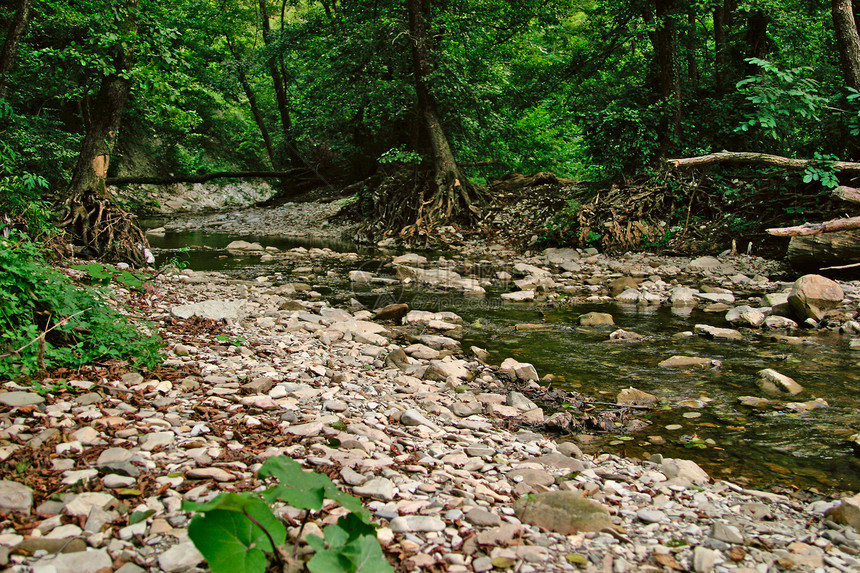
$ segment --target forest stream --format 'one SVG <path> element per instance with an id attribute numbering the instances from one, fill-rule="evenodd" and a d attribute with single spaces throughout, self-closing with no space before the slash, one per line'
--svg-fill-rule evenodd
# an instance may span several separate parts
<path id="1" fill-rule="evenodd" d="M 645 458 L 654 453 L 695 460 L 711 474 L 758 487 L 776 486 L 810 488 L 828 492 L 860 489 L 860 463 L 848 439 L 860 426 L 860 375 L 857 368 L 858 352 L 850 349 L 845 337 L 823 331 L 802 331 L 794 337 L 780 337 L 746 328 L 743 340 L 708 339 L 701 336 L 677 336 L 699 324 L 727 326 L 722 313 L 601 302 L 563 304 L 544 301 L 512 303 L 501 300 L 501 291 L 490 288 L 483 298 L 455 292 L 440 293 L 402 285 L 389 263 L 392 255 L 338 240 L 281 239 L 198 232 L 172 232 L 149 237 L 160 263 L 175 256 L 194 270 L 218 271 L 248 279 L 265 276 L 277 284 L 299 280 L 310 283 L 333 306 L 345 305 L 354 298 L 370 310 L 396 302 L 408 302 L 411 309 L 454 312 L 463 318 L 462 345 L 465 350 L 473 345 L 488 349 L 493 365 L 509 357 L 533 364 L 541 376 L 552 374 L 552 387 L 582 394 L 597 403 L 614 403 L 618 392 L 631 386 L 657 396 L 658 405 L 642 417 L 648 424 L 638 431 L 599 434 L 583 439 L 586 453 L 605 452 Z M 311 268 L 294 268 L 282 260 L 261 261 L 261 253 L 241 254 L 223 249 L 233 240 L 256 241 L 283 251 L 299 247 L 358 253 L 358 260 L 326 260 Z M 796 401 L 756 407 L 741 404 L 740 397 L 760 394 L 754 382 L 756 371 L 772 367 L 801 383 L 806 390 Z M 672 355 L 702 356 L 717 361 L 720 367 L 698 370 L 662 368 L 657 363 Z M 579 327 L 578 316 L 595 311 L 612 314 L 616 326 Z M 360 286 L 348 281 L 349 270 L 371 270 L 379 280 Z M 610 340 L 609 333 L 619 327 L 643 336 L 635 341 Z M 506 261 L 481 262 L 491 274 Z M 518 330 L 517 324 L 541 324 L 540 329 Z"/>

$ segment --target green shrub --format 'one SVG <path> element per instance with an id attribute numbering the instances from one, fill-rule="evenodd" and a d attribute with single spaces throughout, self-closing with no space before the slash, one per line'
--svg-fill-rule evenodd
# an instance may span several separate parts
<path id="1" fill-rule="evenodd" d="M 146 333 L 104 302 L 102 293 L 92 288 L 76 286 L 67 276 L 51 268 L 40 253 L 41 245 L 28 239 L 24 234 L 0 228 L 6 236 L 0 235 L 0 377 L 10 378 L 31 375 L 48 368 L 59 367 L 75 368 L 95 361 L 113 358 L 130 360 L 138 367 L 152 368 L 160 362 L 161 338 Z"/>

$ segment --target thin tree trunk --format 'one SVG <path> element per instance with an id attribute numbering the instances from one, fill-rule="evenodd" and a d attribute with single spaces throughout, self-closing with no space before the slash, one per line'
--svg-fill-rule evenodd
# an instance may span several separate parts
<path id="1" fill-rule="evenodd" d="M 115 257 L 137 263 L 144 263 L 144 248 L 148 245 L 144 235 L 134 223 L 131 216 L 115 206 L 106 187 L 106 180 L 111 154 L 118 136 L 122 114 L 130 89 L 130 81 L 127 76 L 133 65 L 131 45 L 124 45 L 117 49 L 114 59 L 114 71 L 103 79 L 96 97 L 91 122 L 86 132 L 67 193 L 66 208 L 66 219 L 59 225 L 70 232 L 74 240 L 91 250 L 91 255 Z M 118 26 L 126 32 L 134 32 L 137 27 L 137 0 L 129 0 L 126 6 L 127 12 Z"/>
<path id="2" fill-rule="evenodd" d="M 854 16 L 852 0 L 832 0 L 832 16 L 835 29 L 841 67 L 846 85 L 856 90 L 860 90 L 860 37 Z"/>
<path id="3" fill-rule="evenodd" d="M 429 78 L 432 71 L 430 37 L 428 31 L 426 0 L 406 0 L 412 48 L 414 78 L 419 115 L 431 148 L 433 159 L 435 188 L 428 199 L 422 198 L 416 223 L 417 228 L 425 225 L 430 228 L 458 217 L 470 218 L 479 211 L 474 204 L 476 196 L 476 190 L 462 172 L 455 159 L 438 113 L 436 100 L 429 88 Z"/>
<path id="4" fill-rule="evenodd" d="M 268 61 L 269 70 L 272 80 L 277 102 L 278 110 L 282 125 L 284 153 L 292 165 L 296 166 L 302 163 L 302 159 L 298 152 L 292 133 L 292 122 L 289 111 L 288 100 L 284 80 L 275 57 L 271 57 Z M 260 15 L 262 24 L 264 42 L 266 46 L 271 45 L 271 28 L 266 0 L 259 0 Z"/>
<path id="5" fill-rule="evenodd" d="M 19 42 L 23 36 L 29 20 L 29 16 L 32 0 L 18 0 L 18 2 L 15 14 L 7 33 L 0 56 L 0 98 L 5 97 L 8 85 L 8 75 L 13 67 L 17 52 Z"/>
<path id="6" fill-rule="evenodd" d="M 263 116 L 257 102 L 256 97 L 247 78 L 243 64 L 232 43 L 228 35 L 227 40 L 228 48 L 233 56 L 237 66 L 237 74 L 239 81 L 248 100 L 251 111 L 265 145 L 270 165 L 274 169 L 276 164 L 271 137 Z"/>
<path id="7" fill-rule="evenodd" d="M 745 41 L 748 52 L 748 57 L 763 59 L 767 57 L 769 50 L 767 34 L 767 27 L 770 22 L 770 17 L 762 11 L 757 10 L 750 13 L 748 17 Z M 748 64 L 746 72 L 748 76 L 762 73 L 761 67 L 753 64 Z"/>
<path id="8" fill-rule="evenodd" d="M 670 146 L 679 139 L 682 112 L 681 107 L 681 85 L 677 62 L 677 27 L 671 15 L 675 5 L 675 0 L 656 0 L 656 9 L 657 29 L 654 37 L 656 58 L 659 71 L 659 78 L 658 95 L 663 104 L 663 111 L 660 123 L 658 136 L 659 144 L 658 154 L 661 158 L 667 156 Z"/>
<path id="9" fill-rule="evenodd" d="M 714 8 L 713 19 L 715 52 L 714 65 L 714 74 L 717 92 L 725 92 L 731 87 L 730 82 L 729 64 L 730 58 L 730 47 L 728 39 L 734 22 L 734 13 L 737 5 L 735 0 L 724 0 L 723 4 Z"/>
<path id="10" fill-rule="evenodd" d="M 696 57 L 697 39 L 696 30 L 697 32 L 696 14 L 695 9 L 691 7 L 688 12 L 687 26 L 685 36 L 685 41 L 687 65 L 688 76 L 694 88 L 698 88 L 700 75 L 697 58 Z"/>

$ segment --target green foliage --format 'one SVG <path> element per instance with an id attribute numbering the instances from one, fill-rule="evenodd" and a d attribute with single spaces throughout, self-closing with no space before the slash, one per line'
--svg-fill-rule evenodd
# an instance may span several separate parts
<path id="1" fill-rule="evenodd" d="M 313 573 L 393 573 L 377 540 L 374 526 L 370 522 L 371 516 L 358 499 L 340 491 L 327 476 L 303 470 L 299 463 L 286 456 L 276 456 L 266 460 L 258 472 L 259 479 L 274 478 L 278 482 L 261 493 L 223 493 L 207 503 L 183 502 L 183 509 L 198 512 L 189 525 L 189 536 L 205 558 L 213 573 L 264 573 L 271 557 L 282 564 L 292 559 L 284 547 L 287 529 L 271 510 L 269 504 L 284 503 L 309 513 L 322 509 L 325 498 L 335 501 L 350 511 L 323 529 L 324 538 L 308 535 L 308 544 L 315 552 L 306 567 Z"/>
<path id="2" fill-rule="evenodd" d="M 131 289 L 140 289 L 146 281 L 138 276 L 124 269 L 119 269 L 100 263 L 95 262 L 93 263 L 73 265 L 71 268 L 78 270 L 86 271 L 92 282 L 103 285 L 108 285 L 113 280 Z"/>
<path id="3" fill-rule="evenodd" d="M 7 237 L 0 239 L 0 361 L 0 376 L 9 378 L 33 374 L 43 369 L 62 366 L 74 368 L 99 360 L 112 358 L 129 359 L 138 367 L 151 368 L 160 363 L 160 338 L 145 333 L 103 301 L 103 295 L 93 289 L 76 287 L 67 276 L 50 268 L 41 254 L 41 245 L 12 230 Z"/>
<path id="4" fill-rule="evenodd" d="M 400 163 L 410 165 L 417 165 L 421 163 L 422 159 L 420 154 L 411 150 L 406 150 L 405 145 L 401 145 L 400 147 L 390 149 L 382 154 L 377 161 L 381 164 L 387 164 Z"/>
<path id="5" fill-rule="evenodd" d="M 737 127 L 735 131 L 746 132 L 757 126 L 770 139 L 780 141 L 789 136 L 793 136 L 792 131 L 798 127 L 793 121 L 797 117 L 807 120 L 819 121 L 819 115 L 828 101 L 820 93 L 820 83 L 809 76 L 813 68 L 807 66 L 783 69 L 768 61 L 756 58 L 748 58 L 746 62 L 759 68 L 762 73 L 742 79 L 736 85 L 754 110 L 746 115 L 746 120 Z"/>
<path id="6" fill-rule="evenodd" d="M 835 166 L 835 162 L 839 160 L 837 157 L 830 155 L 824 155 L 814 152 L 814 164 L 809 166 L 804 170 L 803 179 L 803 183 L 809 183 L 813 181 L 819 181 L 824 188 L 831 189 L 835 188 L 839 186 L 839 181 L 836 174 L 838 170 Z"/>
<path id="7" fill-rule="evenodd" d="M 12 140 L 6 135 L 0 141 L 0 213 L 12 214 L 21 218 L 31 232 L 41 235 L 53 232 L 53 226 L 50 222 L 52 212 L 47 202 L 41 200 L 41 194 L 48 189 L 48 182 L 43 176 L 22 170 L 20 151 L 13 145 Z M 10 104 L 0 97 L 0 124 L 16 122 L 16 116 Z"/>

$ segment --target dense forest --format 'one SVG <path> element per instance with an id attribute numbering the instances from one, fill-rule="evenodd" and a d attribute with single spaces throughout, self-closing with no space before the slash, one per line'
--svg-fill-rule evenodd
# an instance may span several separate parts
<path id="1" fill-rule="evenodd" d="M 834 161 L 857 159 L 860 119 L 860 44 L 852 1 L 769 0 L 765 2 L 648 0 L 436 1 L 283 1 L 17 0 L 0 7 L 3 46 L 0 63 L 0 210 L 38 235 L 57 224 L 99 254 L 135 258 L 127 247 L 146 240 L 118 207 L 104 187 L 112 178 L 201 176 L 218 172 L 279 172 L 286 187 L 291 177 L 308 176 L 323 184 L 344 186 L 379 173 L 380 166 L 422 168 L 422 181 L 389 188 L 368 210 L 405 237 L 451 219 L 469 223 L 487 200 L 486 179 L 506 173 L 547 171 L 581 181 L 618 182 L 659 171 L 665 158 L 697 156 L 723 150 L 760 152 L 811 160 L 804 169 L 782 177 L 778 188 L 814 195 L 839 183 Z M 731 197 L 755 185 L 744 179 L 746 187 L 728 184 L 722 191 Z M 768 170 L 753 174 L 767 181 Z"/>

